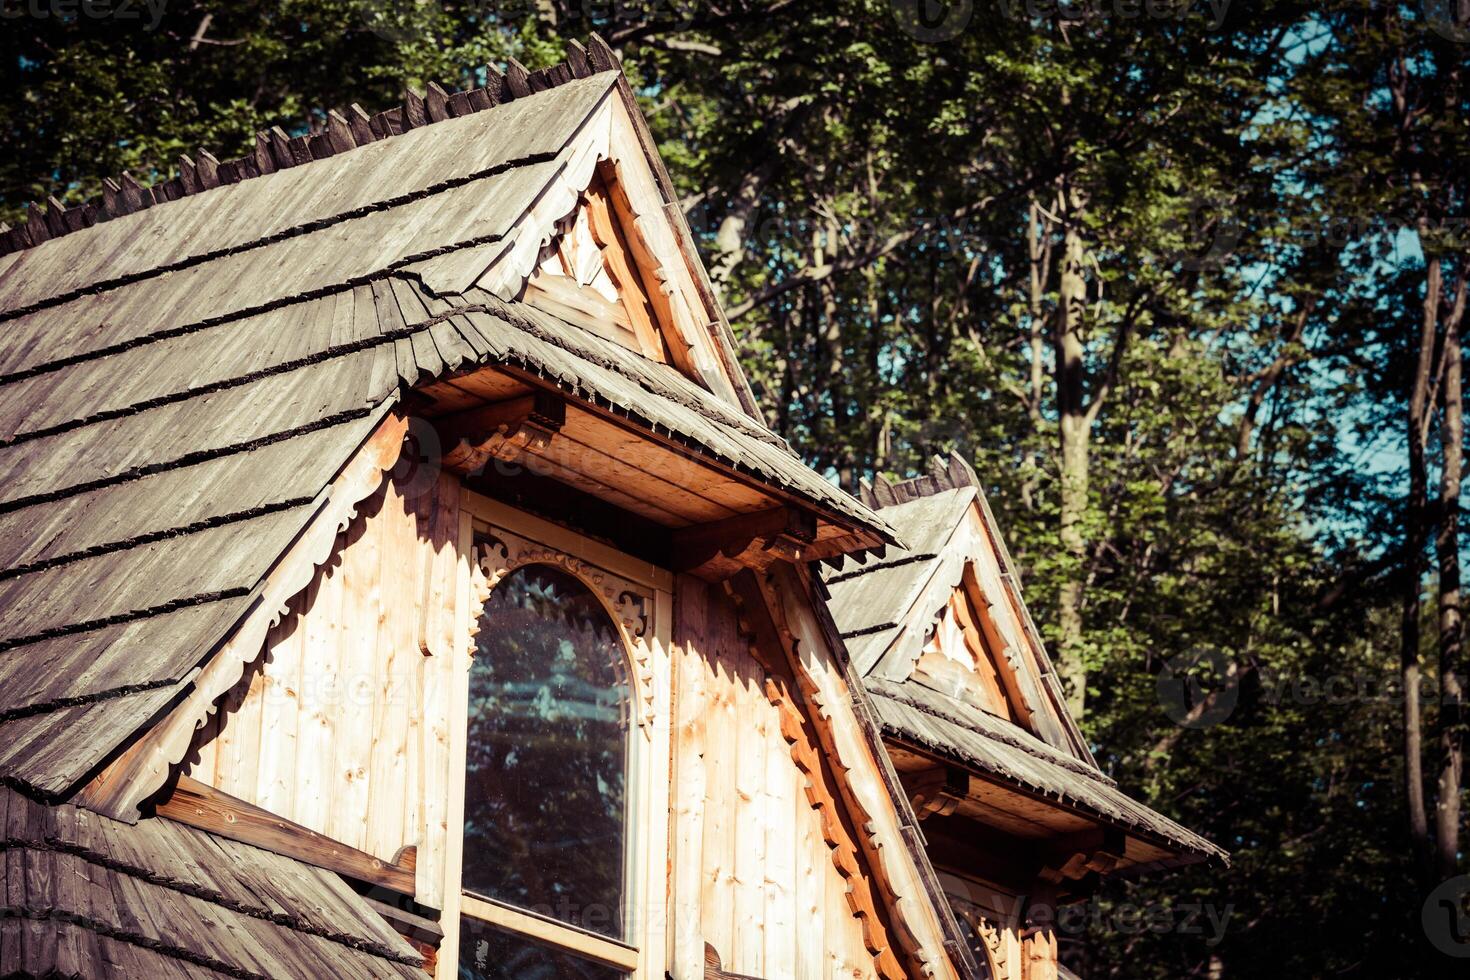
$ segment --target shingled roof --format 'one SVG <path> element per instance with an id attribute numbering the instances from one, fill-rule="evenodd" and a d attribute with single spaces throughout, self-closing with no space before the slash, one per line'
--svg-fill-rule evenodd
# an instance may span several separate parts
<path id="1" fill-rule="evenodd" d="M 516 224 L 529 203 L 555 197 L 578 179 L 569 144 L 609 100 L 631 97 L 605 45 L 586 52 L 574 43 L 565 64 L 533 73 L 490 71 L 487 88 L 446 96 L 437 88 L 377 117 L 286 142 L 264 135 L 252 156 L 178 177 L 150 195 L 126 194 L 76 220 L 8 232 L 11 253 L 0 258 L 0 714 L 0 779 L 44 799 L 63 799 L 181 695 L 222 638 L 258 602 L 263 575 L 325 504 L 325 488 L 405 390 L 481 364 L 512 365 L 891 541 L 895 537 L 881 518 L 813 473 L 746 407 L 716 396 L 677 372 L 473 282 L 478 270 L 543 232 Z"/>
<path id="2" fill-rule="evenodd" d="M 13 229 L 0 225 L 0 255 L 36 246 L 46 241 L 161 204 L 322 159 L 446 119 L 460 117 L 563 85 L 574 79 L 620 68 L 615 55 L 603 40 L 594 34 L 588 47 L 570 40 L 565 61 L 533 72 L 511 57 L 505 72 L 493 64 L 482 67 L 486 85 L 451 92 L 432 82 L 424 94 L 405 89 L 402 103 L 371 116 L 355 103 L 344 113 L 330 110 L 322 132 L 289 136 L 279 126 L 257 133 L 253 150 L 242 157 L 222 162 L 204 148 L 195 157 L 181 156 L 177 174 L 154 185 L 144 187 L 129 173 L 103 180 L 102 199 L 67 208 L 52 196 L 45 207 L 31 202 L 25 224 Z M 511 124 L 515 120 L 501 117 L 502 123 Z"/>
<path id="3" fill-rule="evenodd" d="M 1025 608 L 1016 571 L 974 470 L 958 456 L 934 459 L 927 474 L 894 484 L 881 478 L 863 487 L 863 499 L 896 527 L 908 546 L 889 550 L 881 561 L 864 564 L 846 559 L 826 575 L 831 611 L 887 736 L 1141 836 L 1178 855 L 1175 859 L 1149 863 L 1134 870 L 1206 860 L 1226 861 L 1226 853 L 1207 840 L 1127 796 L 1097 764 L 1065 706 L 1061 688 L 1039 633 Z M 1039 671 L 1029 696 L 1052 706 L 1052 727 L 1035 734 L 923 683 L 912 667 L 969 557 L 958 529 L 976 508 L 999 565 L 998 586 L 1012 594 L 991 599 L 1019 611 L 1022 642 L 1029 644 Z M 1029 672 L 1018 657 L 1015 667 L 1025 683 Z"/>
<path id="4" fill-rule="evenodd" d="M 60 977 L 231 977 L 270 980 L 286 977 L 423 977 L 420 955 L 335 874 L 160 818 L 130 826 L 70 805 L 46 806 L 0 786 L 0 858 L 4 869 L 0 900 L 0 964 L 7 976 Z"/>

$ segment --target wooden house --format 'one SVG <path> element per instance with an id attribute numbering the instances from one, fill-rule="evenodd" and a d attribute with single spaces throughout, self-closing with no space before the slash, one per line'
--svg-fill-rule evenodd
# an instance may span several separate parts
<path id="1" fill-rule="evenodd" d="M 1067 719 L 979 494 L 968 493 L 961 588 L 938 615 L 930 594 L 873 624 L 845 597 L 886 575 L 898 554 L 929 562 L 939 524 L 851 498 L 812 471 L 763 423 L 665 170 L 610 48 L 596 39 L 550 69 L 487 69 L 484 88 L 413 94 L 388 112 L 332 112 L 318 134 L 260 133 L 250 154 L 224 162 L 201 150 L 173 179 L 146 189 L 124 174 L 98 203 L 67 209 L 53 201 L 0 237 L 0 893 L 0 973 L 6 976 L 612 978 L 1055 977 L 1050 928 L 993 913 L 969 886 L 1066 900 L 1093 874 L 1218 854 L 1116 791 Z M 1015 949 L 976 961 L 968 937 L 990 927 Z M 931 580 L 951 587 L 953 563 L 941 557 Z"/>

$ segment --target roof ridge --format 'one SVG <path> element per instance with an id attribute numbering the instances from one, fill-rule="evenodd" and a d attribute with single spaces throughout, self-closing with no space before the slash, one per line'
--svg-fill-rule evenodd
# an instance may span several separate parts
<path id="1" fill-rule="evenodd" d="M 608 43 L 594 31 L 585 47 L 575 39 L 568 41 L 565 61 L 532 71 L 511 57 L 504 72 L 491 63 L 484 66 L 486 86 L 450 91 L 431 81 L 423 94 L 406 87 L 401 104 L 371 115 L 354 102 L 344 115 L 335 109 L 328 110 L 323 132 L 290 137 L 278 125 L 256 133 L 254 150 L 239 158 L 222 162 L 202 147 L 193 159 L 181 155 L 176 176 L 145 187 L 128 172 L 103 180 L 102 199 L 67 208 L 54 196 L 48 196 L 44 209 L 36 201 L 28 204 L 26 222 L 11 229 L 0 223 L 0 256 L 37 246 L 45 241 L 164 203 L 339 154 L 431 124 L 487 109 L 605 71 L 621 71 L 621 61 Z"/>
<path id="2" fill-rule="evenodd" d="M 898 505 L 951 490 L 980 486 L 979 479 L 971 464 L 956 451 L 952 451 L 947 459 L 941 455 L 934 455 L 929 462 L 929 472 L 903 481 L 891 482 L 878 473 L 871 482 L 865 480 L 860 481 L 860 498 L 864 504 L 875 510 Z"/>

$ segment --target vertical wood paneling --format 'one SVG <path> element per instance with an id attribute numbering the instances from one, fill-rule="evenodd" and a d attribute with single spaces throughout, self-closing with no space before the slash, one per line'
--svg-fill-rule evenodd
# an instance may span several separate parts
<path id="1" fill-rule="evenodd" d="M 761 799 L 762 824 L 765 836 L 764 905 L 762 921 L 765 932 L 764 976 L 795 976 L 797 936 L 795 930 L 796 846 L 795 823 L 790 817 L 791 801 L 797 797 L 796 771 L 788 747 L 780 733 L 779 717 L 769 702 L 759 699 L 763 684 L 754 693 L 764 716 L 761 731 L 764 747 L 764 776 Z"/>
<path id="2" fill-rule="evenodd" d="M 653 772 L 647 782 L 651 797 L 644 826 L 645 848 L 638 860 L 649 869 L 638 881 L 645 915 L 650 917 L 646 933 L 646 948 L 640 970 L 643 980 L 665 980 L 669 967 L 669 857 L 673 847 L 668 816 L 674 805 L 672 779 L 673 696 L 672 691 L 674 666 L 672 637 L 673 597 L 669 590 L 657 589 L 653 598 L 655 628 L 653 637 L 654 723 L 649 730 L 650 746 L 648 756 Z"/>
<path id="3" fill-rule="evenodd" d="M 706 758 L 708 791 L 704 811 L 703 848 L 703 879 L 701 901 L 705 941 L 712 943 L 727 961 L 735 952 L 735 838 L 733 817 L 736 805 L 735 782 L 737 753 L 733 749 L 739 736 L 736 720 L 738 685 L 724 653 L 734 638 L 733 623 L 720 619 L 705 599 L 705 634 L 690 643 L 703 645 L 708 695 Z"/>
<path id="4" fill-rule="evenodd" d="M 372 714 L 369 728 L 367 763 L 366 849 L 371 853 L 385 853 L 400 845 L 404 838 L 402 798 L 411 785 L 407 779 L 407 745 L 410 738 L 405 674 L 423 657 L 417 648 L 416 637 L 422 591 L 419 583 L 426 547 L 418 538 L 417 520 L 397 487 L 390 485 L 374 525 L 378 542 L 378 641 L 372 665 L 374 673 L 370 705 Z M 382 586 L 402 582 L 402 591 Z"/>
<path id="5" fill-rule="evenodd" d="M 796 960 L 794 975 L 802 978 L 823 976 L 824 947 L 826 943 L 824 873 L 830 866 L 828 855 L 806 793 L 806 776 L 797 771 L 792 798 L 786 802 L 787 813 L 794 831 L 795 845 L 794 891 L 795 904 Z"/>
<path id="6" fill-rule="evenodd" d="M 223 732 L 228 738 L 228 753 L 222 753 L 222 761 L 235 786 L 254 796 L 259 765 L 264 693 L 263 665 L 258 662 L 247 669 L 239 686 L 231 692 L 230 703 L 232 709 L 227 719 L 222 719 Z"/>
<path id="7" fill-rule="evenodd" d="M 300 760 L 326 760 L 331 758 L 338 727 L 337 708 L 341 701 L 340 646 L 338 640 L 347 633 L 341 621 L 344 591 L 340 564 L 335 563 L 320 572 L 307 593 L 307 611 L 301 626 L 304 645 L 301 702 L 303 715 L 299 723 L 297 742 Z M 332 803 L 330 770 L 326 765 L 298 763 L 295 768 L 296 793 L 293 814 L 298 822 L 321 833 L 326 833 Z M 340 541 L 345 545 L 348 536 L 342 534 Z"/>
<path id="8" fill-rule="evenodd" d="M 304 626 L 299 615 L 287 614 L 267 635 L 268 661 L 262 671 L 262 724 L 271 726 L 262 732 L 261 752 L 256 799 L 263 808 L 276 813 L 292 812 L 294 799 L 301 684 L 304 654 Z"/>
<path id="9" fill-rule="evenodd" d="M 427 537 L 434 554 L 432 600 L 440 614 L 429 637 L 429 659 L 423 663 L 424 679 L 422 690 L 419 760 L 421 812 L 424 835 L 419 854 L 419 900 L 435 908 L 442 907 L 444 878 L 434 873 L 433 855 L 442 855 L 447 847 L 449 799 L 451 792 L 451 726 L 457 717 L 454 701 L 454 680 L 467 656 L 459 635 L 467 610 L 460 588 L 461 568 L 459 559 L 460 511 L 460 484 L 455 476 L 442 473 L 435 489 L 436 495 Z"/>
<path id="10" fill-rule="evenodd" d="M 734 948 L 726 967 L 735 972 L 764 977 L 764 908 L 766 835 L 764 824 L 763 787 L 765 774 L 768 703 L 761 692 L 763 680 L 758 667 L 749 655 L 742 655 L 730 663 L 736 699 L 735 778 L 734 840 L 735 858 Z"/>
<path id="11" fill-rule="evenodd" d="M 708 699 L 708 663 L 701 654 L 706 630 L 704 583 L 685 575 L 676 582 L 675 605 L 675 704 L 677 713 L 673 741 L 674 804 L 671 819 L 673 862 L 671 886 L 671 916 L 673 929 L 672 968 L 675 976 L 695 976 L 703 969 L 702 884 L 705 809 L 708 784 L 705 747 L 711 703 Z"/>
<path id="12" fill-rule="evenodd" d="M 341 701 L 338 711 L 337 737 L 333 740 L 331 772 L 328 781 L 331 802 L 326 835 L 368 850 L 366 835 L 370 790 L 368 780 L 372 747 L 374 710 L 373 695 L 384 624 L 380 598 L 384 590 L 379 578 L 383 523 L 380 519 L 387 506 L 386 493 L 379 493 L 364 509 L 368 514 L 360 516 L 342 556 L 342 576 L 345 589 L 342 616 L 345 629 L 340 648 Z"/>
<path id="13" fill-rule="evenodd" d="M 467 658 L 456 646 L 457 617 L 463 610 L 456 583 L 461 574 L 459 484 L 452 475 L 407 496 L 391 482 L 362 504 L 352 525 L 339 536 L 335 553 L 268 636 L 263 653 L 194 741 L 198 757 L 189 775 L 347 844 L 390 860 L 407 844 L 419 848 L 419 901 L 436 908 L 444 899 L 445 852 L 448 845 L 451 738 L 458 673 L 462 674 Z M 421 621 L 423 602 L 437 605 L 435 614 Z"/>
<path id="14" fill-rule="evenodd" d="M 758 976 L 821 980 L 875 976 L 859 920 L 853 916 L 844 879 L 837 872 L 806 789 L 806 777 L 797 767 L 781 731 L 779 713 L 766 694 L 764 671 L 750 654 L 749 638 L 741 634 L 734 607 L 723 590 L 683 576 L 676 582 L 675 644 L 678 710 L 674 743 L 675 802 L 670 815 L 674 851 L 670 882 L 671 900 L 682 915 L 698 915 L 698 936 L 677 935 L 671 973 L 676 980 L 696 980 L 703 975 L 702 943 L 713 943 L 726 970 Z"/>

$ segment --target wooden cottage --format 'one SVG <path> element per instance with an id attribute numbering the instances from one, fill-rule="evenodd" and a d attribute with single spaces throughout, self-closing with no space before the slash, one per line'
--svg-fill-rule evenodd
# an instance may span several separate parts
<path id="1" fill-rule="evenodd" d="M 762 421 L 661 161 L 611 51 L 596 39 L 548 70 L 489 69 L 483 89 L 410 93 L 391 111 L 331 113 L 319 134 L 260 133 L 253 153 L 224 163 L 202 150 L 173 179 L 146 189 L 124 174 L 95 206 L 42 208 L 0 238 L 0 894 L 0 975 L 82 977 L 798 978 L 1056 977 L 1054 935 L 1026 917 L 1035 901 L 1068 900 L 1103 872 L 1217 855 L 1210 846 L 1125 798 L 1097 768 L 1065 712 L 980 494 L 969 485 L 875 510 L 810 471 Z"/>

